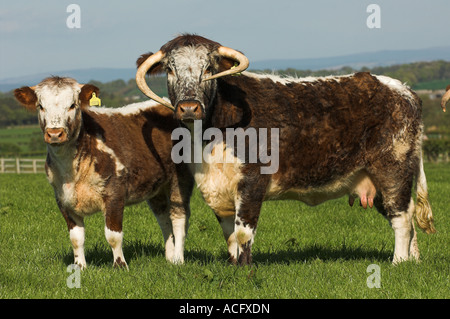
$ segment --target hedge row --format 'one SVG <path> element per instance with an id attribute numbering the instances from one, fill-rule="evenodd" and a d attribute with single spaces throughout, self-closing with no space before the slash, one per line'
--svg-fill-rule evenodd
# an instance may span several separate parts
<path id="1" fill-rule="evenodd" d="M 423 150 L 424 156 L 427 160 L 432 162 L 436 162 L 442 157 L 443 161 L 448 161 L 450 153 L 450 139 L 431 139 L 423 141 Z"/>

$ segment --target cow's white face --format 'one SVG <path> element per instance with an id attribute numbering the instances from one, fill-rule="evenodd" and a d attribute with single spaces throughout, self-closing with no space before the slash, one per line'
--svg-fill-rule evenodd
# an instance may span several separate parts
<path id="1" fill-rule="evenodd" d="M 35 91 L 38 99 L 37 104 L 39 122 L 44 133 L 45 142 L 51 144 L 59 144 L 67 142 L 71 138 L 78 136 L 79 131 L 81 124 L 81 111 L 78 96 L 81 90 L 78 84 L 72 85 L 65 85 L 61 87 L 48 85 L 41 87 L 37 86 Z"/>
<path id="2" fill-rule="evenodd" d="M 173 51 L 163 62 L 168 76 L 168 88 L 170 101 L 176 108 L 175 113 L 183 120 L 191 120 L 204 118 L 206 110 L 212 99 L 214 98 L 217 87 L 216 81 L 202 81 L 202 79 L 217 71 L 218 65 L 217 60 L 204 46 L 186 46 Z"/>

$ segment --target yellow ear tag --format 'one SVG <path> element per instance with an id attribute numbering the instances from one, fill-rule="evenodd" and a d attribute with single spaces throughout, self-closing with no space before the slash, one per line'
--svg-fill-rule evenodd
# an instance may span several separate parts
<path id="1" fill-rule="evenodd" d="M 236 68 L 239 64 L 236 62 L 235 62 L 233 66 L 230 68 L 232 69 Z M 232 76 L 240 76 L 241 75 L 240 71 L 239 73 L 232 74 Z"/>
<path id="2" fill-rule="evenodd" d="M 89 105 L 92 106 L 101 106 L 101 98 L 100 100 L 97 96 L 96 98 L 96 93 L 94 92 L 92 93 L 92 97 L 89 101 Z"/>

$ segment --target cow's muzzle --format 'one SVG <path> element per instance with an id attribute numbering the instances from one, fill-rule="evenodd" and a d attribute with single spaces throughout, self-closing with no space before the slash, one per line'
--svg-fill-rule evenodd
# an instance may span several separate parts
<path id="1" fill-rule="evenodd" d="M 186 100 L 184 101 L 180 101 L 177 105 L 175 111 L 174 117 L 177 119 L 182 121 L 201 120 L 204 118 L 204 114 L 202 106 L 200 102 L 195 100 Z"/>
<path id="2" fill-rule="evenodd" d="M 68 138 L 66 131 L 62 128 L 47 128 L 45 131 L 44 138 L 45 142 L 52 145 L 56 145 L 61 144 L 67 142 Z"/>

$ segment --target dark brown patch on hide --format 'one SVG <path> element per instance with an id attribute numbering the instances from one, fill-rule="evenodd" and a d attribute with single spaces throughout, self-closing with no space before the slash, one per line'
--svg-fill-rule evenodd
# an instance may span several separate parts
<path id="1" fill-rule="evenodd" d="M 221 46 L 219 43 L 194 34 L 183 34 L 170 41 L 163 45 L 160 49 L 165 54 L 169 53 L 175 49 L 182 47 L 189 46 L 203 46 L 207 48 L 211 52 L 217 50 Z"/>

